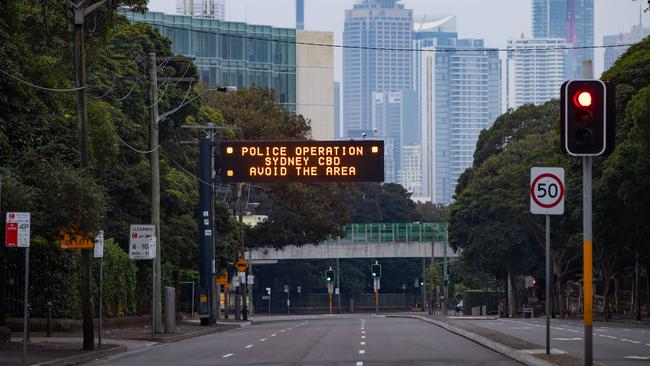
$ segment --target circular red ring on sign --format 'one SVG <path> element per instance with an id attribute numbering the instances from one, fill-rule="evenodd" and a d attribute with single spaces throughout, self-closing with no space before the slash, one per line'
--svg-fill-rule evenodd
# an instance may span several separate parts
<path id="1" fill-rule="evenodd" d="M 563 198 L 564 194 L 564 187 L 562 183 L 558 177 L 553 174 L 549 173 L 545 173 L 540 175 L 535 179 L 531 185 L 530 192 L 532 198 L 535 203 L 541 207 L 547 209 L 552 208 L 559 204 Z M 558 199 L 550 204 L 544 204 L 538 200 L 534 193 L 534 189 L 537 183 L 544 178 L 550 178 L 554 180 L 558 183 L 560 190 L 559 194 Z"/>

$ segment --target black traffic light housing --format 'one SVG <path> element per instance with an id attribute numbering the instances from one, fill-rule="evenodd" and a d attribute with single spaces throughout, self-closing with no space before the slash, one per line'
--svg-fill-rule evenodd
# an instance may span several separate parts
<path id="1" fill-rule="evenodd" d="M 333 282 L 335 278 L 335 271 L 331 269 L 329 269 L 325 271 L 325 278 L 327 282 Z"/>
<path id="2" fill-rule="evenodd" d="M 374 278 L 381 278 L 381 265 L 379 264 L 372 264 L 371 267 L 371 276 Z"/>
<path id="3" fill-rule="evenodd" d="M 560 128 L 561 148 L 564 153 L 573 156 L 594 156 L 609 155 L 613 151 L 615 142 L 615 121 L 616 117 L 615 104 L 615 89 L 612 83 L 599 80 L 568 80 L 561 86 L 561 124 Z"/>

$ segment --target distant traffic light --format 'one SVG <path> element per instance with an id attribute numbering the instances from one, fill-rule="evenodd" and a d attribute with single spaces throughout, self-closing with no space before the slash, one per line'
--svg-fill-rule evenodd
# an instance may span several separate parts
<path id="1" fill-rule="evenodd" d="M 424 280 L 423 278 L 419 278 L 419 284 L 420 286 L 424 286 Z"/>
<path id="2" fill-rule="evenodd" d="M 335 278 L 335 271 L 330 268 L 331 269 L 326 270 L 325 273 L 325 278 L 327 282 L 333 282 Z"/>
<path id="3" fill-rule="evenodd" d="M 608 155 L 614 149 L 615 119 L 615 90 L 612 84 L 598 80 L 570 80 L 563 84 L 561 90 L 561 147 L 563 152 L 575 156 L 593 156 Z"/>
<path id="4" fill-rule="evenodd" d="M 381 278 L 381 265 L 376 263 L 371 265 L 371 276 L 374 278 Z"/>

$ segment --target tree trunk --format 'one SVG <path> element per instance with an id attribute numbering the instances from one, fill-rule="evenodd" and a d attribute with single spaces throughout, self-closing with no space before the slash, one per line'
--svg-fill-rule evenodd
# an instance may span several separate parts
<path id="1" fill-rule="evenodd" d="M 5 291 L 6 277 L 5 279 L 6 271 L 6 267 L 4 257 L 0 261 L 0 326 L 5 326 Z M 1 252 L 4 249 L 0 249 Z"/>

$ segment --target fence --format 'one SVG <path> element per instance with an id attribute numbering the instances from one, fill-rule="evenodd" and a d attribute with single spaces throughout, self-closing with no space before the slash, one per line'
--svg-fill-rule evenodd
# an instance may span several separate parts
<path id="1" fill-rule="evenodd" d="M 297 311 L 328 311 L 329 305 L 329 294 L 303 294 L 291 293 L 289 298 L 290 302 L 290 309 Z M 254 295 L 254 305 L 258 313 L 263 313 L 268 311 L 269 307 L 269 300 L 271 312 L 286 312 L 287 308 L 287 293 L 274 293 L 269 296 L 265 294 L 258 294 Z M 350 300 L 353 300 L 354 309 L 365 310 L 375 309 L 375 294 L 366 294 L 350 295 L 340 294 L 340 307 L 341 311 L 350 312 Z M 403 294 L 379 294 L 379 309 L 408 309 L 411 305 L 411 296 Z M 332 294 L 332 303 L 335 310 L 337 306 L 337 295 Z"/>

